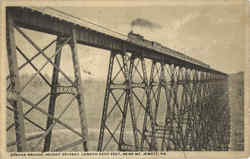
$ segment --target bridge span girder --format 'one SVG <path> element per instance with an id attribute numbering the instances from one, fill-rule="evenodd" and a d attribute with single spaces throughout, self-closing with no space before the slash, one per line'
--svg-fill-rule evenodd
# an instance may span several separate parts
<path id="1" fill-rule="evenodd" d="M 116 50 L 116 52 L 122 52 L 126 51 L 136 55 L 134 56 L 142 56 L 146 58 L 152 59 L 156 61 L 172 64 L 187 68 L 194 69 L 204 72 L 209 72 L 223 75 L 227 75 L 225 73 L 215 70 L 211 68 L 207 68 L 188 62 L 176 57 L 171 56 L 165 53 L 158 52 L 150 48 L 143 47 L 134 43 L 132 43 L 124 39 L 94 30 L 83 26 L 77 23 L 72 22 L 65 19 L 61 19 L 56 16 L 45 14 L 38 11 L 23 7 L 9 7 L 5 10 L 7 10 L 7 14 L 12 14 L 14 20 L 17 25 L 24 28 L 42 32 L 54 35 L 61 36 L 70 36 L 73 28 L 76 32 L 76 39 L 77 43 L 95 47 L 108 50 Z"/>

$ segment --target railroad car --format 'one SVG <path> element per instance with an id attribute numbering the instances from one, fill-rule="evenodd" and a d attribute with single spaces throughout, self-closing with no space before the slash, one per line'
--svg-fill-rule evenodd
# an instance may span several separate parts
<path id="1" fill-rule="evenodd" d="M 128 41 L 132 42 L 138 45 L 145 47 L 161 52 L 165 53 L 183 60 L 188 62 L 193 63 L 197 65 L 199 65 L 206 68 L 210 68 L 210 66 L 201 61 L 188 56 L 184 54 L 168 48 L 164 46 L 157 42 L 153 41 L 151 41 L 144 39 L 144 36 L 137 34 L 132 31 L 131 30 L 128 34 Z"/>

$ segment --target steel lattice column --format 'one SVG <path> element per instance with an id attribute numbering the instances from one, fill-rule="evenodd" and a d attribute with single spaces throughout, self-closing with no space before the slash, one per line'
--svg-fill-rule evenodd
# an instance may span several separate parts
<path id="1" fill-rule="evenodd" d="M 131 94 L 132 92 L 131 80 L 134 64 L 134 57 L 131 57 L 128 53 L 124 52 L 121 53 L 112 51 L 110 57 L 106 88 L 102 118 L 100 129 L 100 132 L 98 146 L 98 151 L 106 150 L 107 146 L 112 146 L 116 145 L 120 151 L 132 149 L 131 148 L 132 145 L 128 145 L 124 140 L 125 135 L 126 131 L 126 124 L 127 120 L 128 108 L 130 108 L 130 114 L 133 130 L 133 134 L 135 142 L 135 149 L 138 149 L 138 143 L 136 127 L 135 116 L 133 101 Z M 111 124 L 109 120 L 114 120 L 115 117 L 115 116 L 121 118 L 115 128 L 113 127 L 114 123 Z M 105 129 L 111 137 L 106 141 L 104 141 Z M 114 65 L 117 65 L 118 72 L 113 72 Z M 115 103 L 113 104 L 110 98 L 110 95 Z M 120 95 L 117 99 L 116 94 L 120 94 Z M 113 145 L 109 143 L 113 141 Z M 118 112 L 113 111 L 117 110 Z"/>
<path id="2" fill-rule="evenodd" d="M 112 51 L 110 54 L 109 64 L 108 71 L 106 86 L 104 101 L 104 103 L 102 115 L 100 130 L 99 136 L 98 147 L 98 151 L 102 151 L 103 149 L 103 144 L 104 132 L 106 123 L 108 107 L 108 104 L 111 91 L 112 91 L 110 87 L 112 80 L 113 65 L 115 57 L 115 53 Z"/>
<path id="3" fill-rule="evenodd" d="M 158 80 L 159 80 L 159 71 L 156 65 L 156 61 L 152 61 L 150 76 L 150 78 L 146 87 L 146 91 L 147 101 L 144 118 L 143 128 L 141 144 L 141 147 L 144 147 L 144 143 L 146 138 L 151 138 L 151 140 L 149 150 L 157 150 L 156 133 L 156 123 L 153 109 L 154 108 L 155 109 L 158 102 L 156 99 L 156 95 L 157 89 L 156 92 L 153 88 L 156 83 L 156 87 L 159 81 L 156 81 L 155 80 L 158 76 Z M 151 132 L 147 130 L 149 130 L 147 127 L 147 126 L 148 121 L 150 122 L 151 126 Z M 153 102 L 153 101 L 155 102 L 154 105 L 155 104 L 153 108 Z M 144 76 L 145 78 L 148 76 Z M 157 69 L 157 71 L 154 70 Z M 148 80 L 146 79 L 145 79 L 146 81 Z"/>
<path id="4" fill-rule="evenodd" d="M 98 147 L 98 151 L 106 150 L 112 140 L 117 146 L 119 151 L 127 151 L 134 150 L 132 151 L 143 150 L 153 150 L 154 137 L 151 136 L 156 134 L 152 132 L 154 131 L 155 123 L 153 117 L 152 109 L 150 101 L 151 96 L 150 92 L 151 90 L 147 77 L 145 62 L 143 57 L 139 57 L 129 56 L 128 54 L 111 52 L 107 82 L 103 111 L 100 133 Z M 116 127 L 111 128 L 114 123 L 109 123 L 110 118 L 115 115 L 114 111 L 116 108 L 119 109 L 119 113 L 121 118 L 120 122 L 118 123 Z M 127 138 L 131 131 L 133 135 L 133 143 L 128 143 L 125 138 Z M 104 141 L 105 129 L 111 137 L 106 141 Z M 115 91 L 123 92 L 118 99 L 115 95 Z M 131 121 L 132 129 L 128 128 L 124 125 L 130 121 Z M 121 73 L 124 81 L 120 81 L 116 79 Z M 113 71 L 115 63 L 120 70 L 117 72 Z M 144 118 L 140 118 L 139 114 L 144 113 Z M 111 99 L 115 100 L 115 104 L 112 104 Z M 130 116 L 127 115 L 128 111 L 130 112 Z M 151 131 L 151 135 L 146 132 Z M 143 125 L 141 129 L 139 125 Z M 134 105 L 136 101 L 137 105 Z M 146 146 L 144 143 L 146 140 Z M 141 93 L 143 95 L 141 98 Z M 110 96 L 112 97 L 110 100 Z"/>
<path id="5" fill-rule="evenodd" d="M 49 107 L 47 112 L 53 116 L 54 116 L 55 108 L 56 99 L 57 95 L 56 93 L 57 89 L 56 87 L 58 84 L 58 78 L 59 72 L 54 66 L 53 71 L 52 78 L 52 82 L 51 93 Z M 61 66 L 60 65 L 61 56 L 61 52 L 63 45 L 64 39 L 60 37 L 57 39 L 56 48 L 56 53 L 58 50 L 58 54 L 55 57 L 55 58 L 54 62 L 57 67 Z M 44 146 L 44 150 L 42 151 L 49 151 L 50 149 L 51 140 L 52 130 L 51 130 L 47 136 L 46 135 Z M 47 128 L 45 129 L 49 129 L 53 122 L 53 118 L 49 117 L 48 116 L 47 124 Z"/>
<path id="6" fill-rule="evenodd" d="M 134 58 L 129 58 L 127 54 L 125 53 L 122 57 L 122 59 L 124 71 L 123 71 L 125 79 L 124 83 L 125 87 L 125 92 L 126 92 L 124 104 L 123 108 L 122 119 L 121 123 L 120 134 L 119 141 L 118 150 L 122 151 L 123 149 L 123 145 L 127 144 L 124 142 L 125 124 L 127 119 L 128 105 L 131 105 L 131 100 L 132 102 L 131 95 L 131 74 L 132 74 Z M 133 108 L 133 105 L 132 106 Z"/>
<path id="7" fill-rule="evenodd" d="M 26 142 L 25 133 L 24 120 L 23 109 L 22 100 L 20 96 L 20 85 L 19 72 L 17 63 L 16 48 L 14 32 L 14 22 L 10 13 L 7 13 L 7 29 L 6 34 L 7 42 L 7 46 L 9 70 L 9 74 L 11 89 L 10 91 L 12 92 L 14 98 L 10 101 L 10 98 L 9 101 L 13 107 L 15 128 L 16 136 L 17 151 L 26 151 Z"/>
<path id="8" fill-rule="evenodd" d="M 70 45 L 72 53 L 72 58 L 74 70 L 75 80 L 75 87 L 77 92 L 77 96 L 76 96 L 78 104 L 78 108 L 80 120 L 81 129 L 81 133 L 83 136 L 83 149 L 86 151 L 88 151 L 87 140 L 88 142 L 88 129 L 86 112 L 84 96 L 83 91 L 82 81 L 81 76 L 79 60 L 78 55 L 77 45 L 76 36 L 77 36 L 75 31 L 73 28 L 72 33 L 72 40 L 70 41 Z"/>

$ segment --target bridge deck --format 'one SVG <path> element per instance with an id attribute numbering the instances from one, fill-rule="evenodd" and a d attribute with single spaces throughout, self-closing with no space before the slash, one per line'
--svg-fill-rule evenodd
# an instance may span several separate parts
<path id="1" fill-rule="evenodd" d="M 87 45 L 108 50 L 117 50 L 121 52 L 127 51 L 138 56 L 142 56 L 146 58 L 152 59 L 156 61 L 161 61 L 165 63 L 178 65 L 178 66 L 192 69 L 194 68 L 197 70 L 205 72 L 211 72 L 226 75 L 226 74 L 211 68 L 206 68 L 178 58 L 178 57 L 171 56 L 166 53 L 160 52 L 156 50 L 149 48 L 140 46 L 134 43 L 128 41 L 123 37 L 118 35 L 96 30 L 85 25 L 74 17 L 70 17 L 66 15 L 62 16 L 64 14 L 57 14 L 43 11 L 38 9 L 23 7 L 7 7 L 7 14 L 12 14 L 14 20 L 17 25 L 27 29 L 30 29 L 50 34 L 57 35 L 71 35 L 73 29 L 75 29 L 77 37 L 76 38 L 78 43 Z"/>

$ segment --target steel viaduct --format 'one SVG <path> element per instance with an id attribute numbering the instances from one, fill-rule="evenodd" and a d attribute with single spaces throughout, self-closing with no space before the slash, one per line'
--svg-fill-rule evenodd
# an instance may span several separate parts
<path id="1" fill-rule="evenodd" d="M 80 65 L 79 63 L 77 45 L 86 45 L 111 51 L 110 56 L 104 102 L 102 113 L 97 151 L 174 151 L 197 151 L 228 150 L 230 139 L 230 119 L 227 92 L 227 74 L 214 69 L 201 66 L 184 60 L 164 52 L 160 52 L 154 49 L 145 47 L 129 41 L 125 38 L 110 32 L 106 32 L 86 26 L 78 19 L 51 9 L 43 9 L 28 7 L 6 7 L 6 39 L 8 63 L 9 70 L 7 92 L 7 108 L 14 113 L 13 123 L 7 126 L 7 135 L 10 128 L 15 130 L 15 141 L 8 141 L 7 147 L 16 146 L 17 151 L 30 151 L 28 144 L 31 140 L 38 139 L 37 145 L 42 145 L 41 151 L 52 151 L 52 132 L 55 125 L 59 124 L 73 133 L 80 138 L 70 143 L 65 143 L 53 149 L 55 151 L 63 151 L 77 145 L 82 145 L 82 151 L 88 151 L 88 129 L 86 108 L 84 94 L 82 90 L 84 83 L 81 79 Z M 36 103 L 23 95 L 23 89 L 30 84 L 31 79 L 23 85 L 18 72 L 26 65 L 30 65 L 36 72 L 35 76 L 39 75 L 50 88 L 49 92 Z M 70 109 L 71 101 L 66 105 L 65 109 L 59 116 L 55 117 L 57 97 L 64 93 L 72 95 L 72 100 L 77 100 L 80 123 L 80 131 L 67 124 L 61 119 L 66 109 Z M 68 76 L 60 67 L 62 49 L 64 45 L 69 45 L 71 49 L 74 74 L 74 79 Z M 57 36 L 57 38 L 42 49 L 26 34 L 23 28 Z M 29 58 L 18 46 L 21 42 L 15 40 L 15 32 L 19 32 L 38 52 Z M 45 128 L 26 116 L 35 110 L 48 117 Z M 26 121 L 41 129 L 41 133 L 33 136 L 27 136 L 25 129 Z M 49 63 L 53 68 L 52 81 L 48 80 L 41 71 Z M 31 62 L 39 56 L 42 56 L 48 61 L 39 69 Z M 44 51 L 56 42 L 56 51 L 50 58 Z M 58 79 L 59 73 L 69 82 L 68 86 L 59 85 Z M 49 100 L 47 111 L 38 106 L 45 100 Z M 22 65 L 18 65 L 18 53 L 27 61 Z M 146 60 L 150 61 L 150 70 L 146 69 Z M 24 105 L 30 105 L 29 109 L 24 111 Z M 115 66 L 119 68 L 118 72 L 113 71 Z M 117 75 L 124 78 L 117 79 Z"/>

